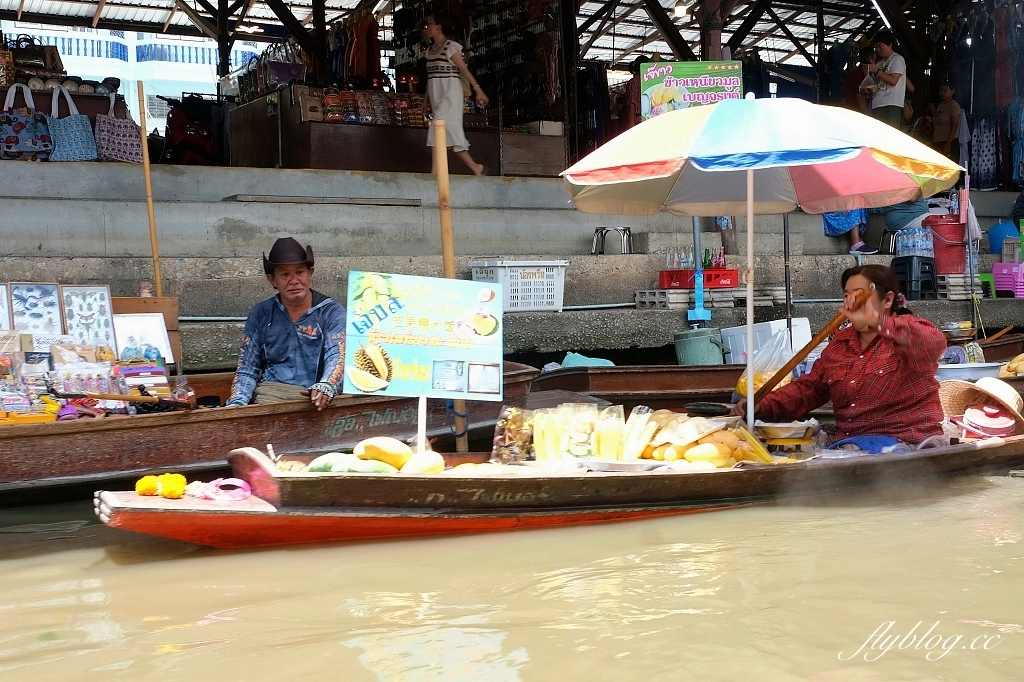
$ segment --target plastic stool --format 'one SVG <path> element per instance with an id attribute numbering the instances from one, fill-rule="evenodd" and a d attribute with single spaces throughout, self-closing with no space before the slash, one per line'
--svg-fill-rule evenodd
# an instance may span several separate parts
<path id="1" fill-rule="evenodd" d="M 996 296 L 995 282 L 993 273 L 982 273 L 978 275 L 980 283 L 982 287 L 982 296 L 986 298 L 995 298 Z"/>
<path id="2" fill-rule="evenodd" d="M 630 227 L 621 226 L 615 227 L 599 227 L 595 229 L 592 247 L 592 255 L 604 254 L 605 250 L 605 237 L 609 231 L 616 231 L 619 235 L 621 242 L 621 254 L 629 254 L 633 253 L 632 246 L 631 231 Z"/>
<path id="3" fill-rule="evenodd" d="M 881 238 L 880 236 L 878 249 L 880 253 L 887 254 L 896 255 L 896 246 L 898 230 L 891 229 L 887 227 L 882 230 Z M 882 248 L 887 245 L 886 249 Z"/>
<path id="4" fill-rule="evenodd" d="M 920 256 L 904 256 L 892 259 L 891 267 L 904 292 L 905 296 L 909 300 L 938 299 L 938 284 L 934 259 Z"/>

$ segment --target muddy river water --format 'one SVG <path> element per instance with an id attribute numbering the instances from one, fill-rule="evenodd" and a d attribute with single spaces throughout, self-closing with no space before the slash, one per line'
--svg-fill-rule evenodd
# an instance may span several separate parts
<path id="1" fill-rule="evenodd" d="M 95 522 L 88 503 L 0 509 L 0 680 L 343 680 L 347 681 L 750 680 L 769 681 L 1024 680 L 1024 478 L 972 477 L 873 494 L 587 527 L 444 538 L 221 552 L 113 530 Z"/>

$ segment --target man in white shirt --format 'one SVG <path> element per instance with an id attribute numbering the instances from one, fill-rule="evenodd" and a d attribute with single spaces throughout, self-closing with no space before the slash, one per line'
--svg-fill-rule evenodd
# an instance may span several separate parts
<path id="1" fill-rule="evenodd" d="M 903 107 L 907 88 L 906 63 L 903 57 L 893 50 L 894 37 L 891 31 L 883 30 L 876 35 L 874 46 L 878 58 L 874 64 L 869 63 L 865 65 L 866 78 L 862 86 L 876 86 L 871 102 L 872 116 L 898 129 L 901 128 Z"/>

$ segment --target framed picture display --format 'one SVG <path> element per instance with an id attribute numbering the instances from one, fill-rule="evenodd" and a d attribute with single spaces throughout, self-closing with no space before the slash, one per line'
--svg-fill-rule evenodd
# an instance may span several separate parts
<path id="1" fill-rule="evenodd" d="M 8 288 L 8 284 L 0 284 L 0 330 L 13 330 L 11 315 L 10 302 Z"/>
<path id="2" fill-rule="evenodd" d="M 35 334 L 62 334 L 63 330 L 59 299 L 59 285 L 55 283 L 31 283 L 11 282 L 9 286 L 10 311 L 13 325 L 13 329 Z"/>
<path id="3" fill-rule="evenodd" d="M 93 345 L 98 352 L 108 351 L 112 360 L 116 344 L 109 288 L 105 285 L 60 285 L 61 307 L 66 335 L 71 336 L 75 343 Z"/>
<path id="4" fill-rule="evenodd" d="M 176 361 L 173 356 L 163 314 L 159 313 L 137 313 L 133 314 L 113 314 L 113 322 L 117 344 L 117 356 L 119 360 L 140 359 L 154 360 L 162 356 L 166 364 L 172 364 Z"/>

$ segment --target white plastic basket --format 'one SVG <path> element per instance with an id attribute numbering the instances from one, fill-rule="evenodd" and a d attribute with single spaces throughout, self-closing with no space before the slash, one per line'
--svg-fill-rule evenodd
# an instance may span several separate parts
<path id="1" fill-rule="evenodd" d="M 565 275 L 568 261 L 474 261 L 470 263 L 472 270 L 472 279 L 476 281 L 501 283 L 504 292 L 503 311 L 562 311 Z"/>

